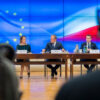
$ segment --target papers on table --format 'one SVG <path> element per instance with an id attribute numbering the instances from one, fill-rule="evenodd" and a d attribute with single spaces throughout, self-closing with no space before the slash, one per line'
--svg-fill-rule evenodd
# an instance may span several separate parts
<path id="1" fill-rule="evenodd" d="M 27 50 L 17 50 L 17 52 L 15 53 L 20 54 L 27 54 Z"/>
<path id="2" fill-rule="evenodd" d="M 93 54 L 100 53 L 100 50 L 96 49 L 94 50 L 92 49 L 88 52 L 91 54 L 92 54 L 95 53 Z M 83 53 L 81 48 L 78 53 Z"/>
<path id="3" fill-rule="evenodd" d="M 100 53 L 100 50 L 90 50 L 90 53 Z"/>
<path id="4" fill-rule="evenodd" d="M 63 52 L 60 50 L 51 50 L 51 54 L 58 54 Z"/>
<path id="5" fill-rule="evenodd" d="M 62 50 L 51 50 L 51 52 L 39 52 L 43 54 L 49 54 L 47 53 L 54 54 L 68 54 L 68 51 L 63 52 Z"/>
<path id="6" fill-rule="evenodd" d="M 63 52 L 62 50 L 51 50 L 51 54 L 67 54 L 68 52 L 67 51 Z"/>

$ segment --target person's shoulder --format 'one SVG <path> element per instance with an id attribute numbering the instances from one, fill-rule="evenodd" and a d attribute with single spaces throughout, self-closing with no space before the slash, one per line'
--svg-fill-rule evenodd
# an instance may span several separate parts
<path id="1" fill-rule="evenodd" d="M 90 73 L 86 75 L 80 76 L 73 79 L 66 83 L 65 82 L 65 87 L 66 85 L 71 88 L 73 86 L 77 85 L 81 88 L 83 88 L 85 86 L 88 84 L 93 84 L 97 82 L 97 80 L 99 84 L 100 82 L 100 77 L 99 79 L 100 74 L 100 71 L 97 71 Z M 84 86 L 82 87 L 82 84 L 84 84 Z M 76 88 L 76 87 L 75 86 L 75 88 Z"/>
<path id="2" fill-rule="evenodd" d="M 82 45 L 86 45 L 86 42 L 83 42 Z"/>
<path id="3" fill-rule="evenodd" d="M 62 88 L 61 88 L 66 89 L 67 92 L 67 89 L 71 91 L 73 91 L 73 88 L 75 90 L 77 89 L 78 90 L 79 88 L 83 88 L 83 89 L 88 86 L 89 83 L 92 86 L 91 88 L 93 87 L 94 84 L 96 84 L 98 82 L 98 84 L 100 84 L 100 79 L 99 76 L 100 76 L 100 71 L 95 71 L 95 72 L 93 72 L 86 75 L 83 75 L 83 76 L 79 76 L 71 80 L 68 82 L 65 83 Z M 66 89 L 66 88 L 68 88 Z"/>
<path id="4" fill-rule="evenodd" d="M 30 47 L 30 45 L 28 44 L 25 46 Z"/>
<path id="5" fill-rule="evenodd" d="M 86 42 L 83 42 L 83 44 L 86 44 Z"/>
<path id="6" fill-rule="evenodd" d="M 66 99 L 62 99 L 65 100 L 68 98 L 70 97 L 68 96 L 72 96 L 72 99 L 71 100 L 77 99 L 78 100 L 82 100 L 79 98 L 81 98 L 86 97 L 87 99 L 87 94 L 92 93 L 94 94 L 93 97 L 95 97 L 95 92 L 96 93 L 99 94 L 99 91 L 98 92 L 97 89 L 99 90 L 100 89 L 100 80 L 99 75 L 100 77 L 100 71 L 97 71 L 90 73 L 86 75 L 80 76 L 73 79 L 68 82 L 65 83 L 62 87 L 57 95 L 56 100 L 61 100 L 62 97 Z M 78 97 L 76 96 L 78 93 Z M 90 96 L 91 98 L 91 95 L 89 95 Z M 81 94 L 81 97 L 80 96 Z"/>
<path id="7" fill-rule="evenodd" d="M 27 46 L 30 46 L 28 43 Z"/>
<path id="8" fill-rule="evenodd" d="M 50 45 L 51 43 L 52 42 L 48 42 L 47 45 Z"/>
<path id="9" fill-rule="evenodd" d="M 96 45 L 96 43 L 91 42 L 91 44 Z"/>
<path id="10" fill-rule="evenodd" d="M 60 45 L 62 45 L 62 43 L 57 41 L 56 43 Z"/>
<path id="11" fill-rule="evenodd" d="M 16 47 L 19 47 L 21 45 L 17 44 Z"/>

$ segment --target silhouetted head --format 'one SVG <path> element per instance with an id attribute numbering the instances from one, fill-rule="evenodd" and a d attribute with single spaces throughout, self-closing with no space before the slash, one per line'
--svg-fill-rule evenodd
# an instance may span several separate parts
<path id="1" fill-rule="evenodd" d="M 12 46 L 8 44 L 0 44 L 0 54 L 5 57 L 12 61 L 15 59 L 15 52 Z"/>
<path id="2" fill-rule="evenodd" d="M 0 56 L 0 100 L 20 100 L 21 92 L 19 91 L 19 87 L 18 80 L 16 76 L 16 72 L 15 74 L 13 63 L 12 65 L 11 61 L 6 58 L 2 56 Z"/>

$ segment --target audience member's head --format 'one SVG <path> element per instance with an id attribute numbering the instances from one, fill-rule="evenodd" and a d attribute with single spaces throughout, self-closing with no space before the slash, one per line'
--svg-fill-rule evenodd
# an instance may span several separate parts
<path id="1" fill-rule="evenodd" d="M 12 61 L 15 59 L 15 52 L 12 46 L 8 44 L 0 44 L 0 54 L 5 57 Z"/>
<path id="2" fill-rule="evenodd" d="M 79 77 L 76 78 L 64 84 L 58 93 L 55 100 L 100 100 L 100 71 L 95 71 L 97 72 L 93 72 L 83 76 Z"/>
<path id="3" fill-rule="evenodd" d="M 0 56 L 0 100 L 20 100 L 21 92 L 19 92 L 19 86 L 17 78 L 15 73 L 13 63 L 12 65 L 11 61 L 6 58 L 2 56 Z"/>

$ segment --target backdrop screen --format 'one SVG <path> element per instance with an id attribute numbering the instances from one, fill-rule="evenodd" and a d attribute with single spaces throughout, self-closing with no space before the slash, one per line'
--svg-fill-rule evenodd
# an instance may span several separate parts
<path id="1" fill-rule="evenodd" d="M 20 38 L 20 36 L 25 35 L 27 38 L 27 43 L 31 45 L 32 52 L 35 53 L 40 53 L 41 51 L 46 45 L 50 40 L 50 36 L 53 34 L 57 35 L 58 39 L 58 41 L 62 42 L 62 43 L 67 51 L 68 50 L 69 52 L 73 52 L 74 49 L 76 44 L 79 44 L 80 47 L 81 43 L 85 41 L 85 37 L 87 34 L 91 34 L 93 39 L 91 40 L 94 42 L 98 45 L 98 48 L 100 48 L 99 42 L 100 44 L 100 38 L 98 35 L 98 28 L 97 15 L 97 11 L 100 7 L 100 0 L 0 0 L 0 43 L 7 43 L 11 44 L 16 50 L 16 45 L 19 44 Z"/>

